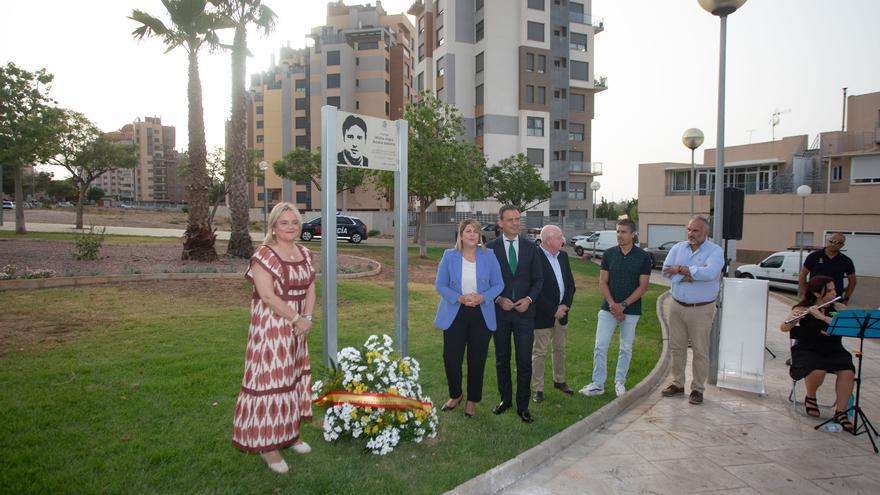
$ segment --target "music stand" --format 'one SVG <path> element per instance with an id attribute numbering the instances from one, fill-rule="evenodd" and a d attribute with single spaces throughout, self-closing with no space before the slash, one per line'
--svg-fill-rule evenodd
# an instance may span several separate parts
<path id="1" fill-rule="evenodd" d="M 840 310 L 833 318 L 826 331 L 827 335 L 858 338 L 860 342 L 859 347 L 857 373 L 855 379 L 855 402 L 844 413 L 854 412 L 853 417 L 853 428 L 852 435 L 856 436 L 863 433 L 867 433 L 873 447 L 875 454 L 880 453 L 874 439 L 879 434 L 868 419 L 860 406 L 860 390 L 864 340 L 867 338 L 880 339 L 880 310 Z M 817 430 L 834 419 L 833 417 L 814 428 Z M 859 423 L 860 417 L 862 421 L 861 427 Z"/>

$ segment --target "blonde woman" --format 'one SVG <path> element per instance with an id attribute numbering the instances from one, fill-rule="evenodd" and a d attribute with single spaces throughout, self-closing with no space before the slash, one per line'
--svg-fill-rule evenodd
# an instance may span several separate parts
<path id="1" fill-rule="evenodd" d="M 475 219 L 469 219 L 460 222 L 455 248 L 446 250 L 439 265 L 435 285 L 437 291 L 441 297 L 435 320 L 435 326 L 443 331 L 443 354 L 450 398 L 441 408 L 442 412 L 452 410 L 462 401 L 462 362 L 467 354 L 467 401 L 464 413 L 469 418 L 474 416 L 476 403 L 481 402 L 484 371 L 491 334 L 496 328 L 494 300 L 500 294 L 504 287 L 499 263 L 494 253 L 479 245 L 481 226 Z"/>
<path id="2" fill-rule="evenodd" d="M 297 453 L 306 454 L 312 449 L 300 438 L 300 422 L 311 418 L 310 369 L 307 339 L 316 298 L 314 281 L 316 277 L 309 250 L 297 244 L 303 223 L 301 213 L 291 203 L 280 203 L 273 208 L 268 219 L 269 228 L 264 242 L 255 252 L 245 276 L 254 286 L 243 379 L 234 415 L 233 446 L 247 452 L 258 452 L 272 471 L 283 474 L 289 469 L 279 449 L 290 447 Z"/>

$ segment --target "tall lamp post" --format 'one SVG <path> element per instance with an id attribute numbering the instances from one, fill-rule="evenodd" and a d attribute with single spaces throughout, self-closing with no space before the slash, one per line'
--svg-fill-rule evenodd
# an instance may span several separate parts
<path id="1" fill-rule="evenodd" d="M 812 192 L 811 187 L 805 184 L 800 186 L 796 190 L 796 194 L 800 197 L 802 202 L 801 207 L 801 223 L 799 245 L 799 267 L 803 266 L 804 237 L 805 225 L 805 199 L 810 196 Z"/>
<path id="2" fill-rule="evenodd" d="M 717 132 L 715 177 L 714 192 L 713 238 L 716 243 L 721 246 L 723 234 L 723 197 L 724 175 L 724 114 L 725 92 L 726 36 L 727 16 L 733 13 L 744 4 L 747 0 L 698 0 L 701 7 L 712 14 L 720 17 L 720 41 L 719 64 Z M 709 362 L 709 383 L 713 385 L 717 384 L 718 365 L 720 337 L 720 321 L 723 304 L 718 305 L 710 337 Z"/>
<path id="3" fill-rule="evenodd" d="M 264 193 L 263 202 L 264 224 L 264 232 L 268 237 L 268 192 L 266 178 L 266 171 L 269 165 L 267 161 L 264 160 L 259 163 L 259 168 L 263 174 L 263 185 Z"/>
<path id="4" fill-rule="evenodd" d="M 695 213 L 694 198 L 696 186 L 695 167 L 694 153 L 696 148 L 702 145 L 704 138 L 703 132 L 696 128 L 692 128 L 685 130 L 682 136 L 682 143 L 691 150 L 691 163 L 690 186 L 690 217 L 693 217 Z"/>
<path id="5" fill-rule="evenodd" d="M 593 220 L 596 221 L 596 192 L 600 189 L 601 185 L 599 182 L 595 180 L 591 182 L 590 188 L 592 191 L 592 212 Z"/>

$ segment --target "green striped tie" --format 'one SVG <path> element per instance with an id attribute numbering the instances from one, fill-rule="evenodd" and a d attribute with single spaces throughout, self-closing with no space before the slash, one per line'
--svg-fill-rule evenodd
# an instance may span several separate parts
<path id="1" fill-rule="evenodd" d="M 509 261 L 509 265 L 512 273 L 515 275 L 517 268 L 517 258 L 516 251 L 514 247 L 513 240 L 506 241 L 510 243 L 508 253 Z M 511 296 L 515 302 L 515 293 L 516 292 L 512 291 Z"/>

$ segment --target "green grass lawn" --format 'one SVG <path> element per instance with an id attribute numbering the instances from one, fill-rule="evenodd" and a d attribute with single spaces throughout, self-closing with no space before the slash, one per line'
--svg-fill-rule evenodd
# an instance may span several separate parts
<path id="1" fill-rule="evenodd" d="M 230 443 L 232 413 L 241 379 L 249 313 L 245 302 L 250 289 L 243 281 L 206 281 L 206 292 L 187 296 L 148 289 L 137 284 L 5 293 L 0 328 L 0 493 L 439 493 L 449 489 L 513 457 L 581 419 L 613 399 L 613 386 L 601 397 L 566 396 L 545 384 L 545 402 L 530 406 L 537 422 L 525 426 L 512 411 L 500 416 L 491 415 L 491 407 L 499 401 L 491 347 L 485 375 L 484 399 L 474 419 L 467 420 L 460 409 L 440 413 L 439 436 L 425 445 L 401 444 L 391 455 L 380 457 L 363 453 L 361 441 L 324 442 L 321 432 L 321 409 L 316 409 L 316 422 L 304 425 L 303 436 L 315 449 L 307 456 L 284 452 L 292 471 L 284 477 L 271 473 L 258 456 L 237 451 Z M 393 335 L 393 286 L 367 280 L 339 281 L 339 347 L 359 345 L 372 333 Z M 438 407 L 448 397 L 442 362 L 442 335 L 432 324 L 438 298 L 430 284 L 412 284 L 409 293 L 410 352 L 422 365 L 422 385 Z M 601 300 L 597 286 L 598 266 L 572 259 L 578 287 L 570 318 L 567 351 L 567 380 L 575 389 L 589 382 L 597 311 Z M 638 330 L 628 383 L 630 387 L 644 378 L 656 363 L 662 344 L 654 307 L 662 288 L 651 286 Z M 241 305 L 211 298 L 210 284 L 234 284 L 233 294 L 241 291 Z M 314 375 L 320 375 L 322 332 L 318 321 L 309 338 Z M 391 248 L 359 246 L 353 250 L 389 263 L 393 257 Z M 16 334 L 16 328 L 27 324 L 46 335 L 38 344 L 33 336 Z M 412 260 L 416 263 L 436 263 L 443 250 L 431 248 L 428 260 Z M 616 338 L 609 353 L 609 369 L 616 363 Z M 548 358 L 546 380 L 552 380 Z"/>

